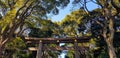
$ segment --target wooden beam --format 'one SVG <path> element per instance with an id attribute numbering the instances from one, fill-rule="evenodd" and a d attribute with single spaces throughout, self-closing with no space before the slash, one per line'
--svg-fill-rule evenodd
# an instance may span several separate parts
<path id="1" fill-rule="evenodd" d="M 72 37 L 60 38 L 41 38 L 29 37 L 25 37 L 25 40 L 31 40 L 36 41 L 41 40 L 45 41 L 49 40 L 47 41 L 56 40 L 70 40 L 77 39 L 81 40 L 90 39 L 90 37 L 89 36 L 85 36 L 83 37 L 79 37 L 75 38 L 77 37 Z"/>
<path id="2" fill-rule="evenodd" d="M 26 43 L 30 43 L 34 44 L 32 43 L 37 44 L 39 43 L 39 40 L 42 40 L 44 45 L 45 44 L 56 43 L 54 44 L 58 43 L 59 40 L 59 43 L 74 43 L 75 38 L 76 39 L 78 43 L 87 42 L 89 42 L 90 38 L 91 37 L 85 37 L 73 38 L 74 37 L 70 38 L 37 38 L 29 37 L 25 37 L 25 38 Z"/>
<path id="3" fill-rule="evenodd" d="M 74 47 L 62 47 L 59 46 L 55 47 L 43 47 L 42 51 L 43 50 L 50 50 L 54 51 L 59 50 L 75 50 Z M 84 49 L 87 50 L 90 48 L 88 47 L 84 47 L 78 46 L 77 49 L 83 51 Z M 29 47 L 28 50 L 33 51 L 37 51 L 39 49 L 36 47 Z"/>

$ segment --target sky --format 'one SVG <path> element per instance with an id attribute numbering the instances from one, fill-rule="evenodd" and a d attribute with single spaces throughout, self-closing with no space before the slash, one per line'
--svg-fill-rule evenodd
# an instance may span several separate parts
<path id="1" fill-rule="evenodd" d="M 65 16 L 69 14 L 73 11 L 72 8 L 73 7 L 72 2 L 70 2 L 67 7 L 63 8 L 65 9 L 60 9 L 59 14 L 57 15 L 53 15 L 48 17 L 54 22 L 57 22 L 62 20 Z M 96 8 L 98 8 L 98 5 L 95 4 L 91 2 L 90 1 L 87 5 L 88 10 L 90 10 L 90 11 Z M 76 8 L 73 9 L 75 10 L 79 9 L 78 5 Z M 72 0 L 72 1 L 73 1 L 74 0 Z"/>

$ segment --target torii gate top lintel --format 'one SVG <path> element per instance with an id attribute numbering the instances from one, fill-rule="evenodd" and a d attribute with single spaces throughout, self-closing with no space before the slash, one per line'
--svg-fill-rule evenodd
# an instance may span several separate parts
<path id="1" fill-rule="evenodd" d="M 54 43 L 74 43 L 74 41 L 77 41 L 78 43 L 87 42 L 90 40 L 90 37 L 86 36 L 82 37 L 79 37 L 75 38 L 77 37 L 73 37 L 59 38 L 39 38 L 29 37 L 25 37 L 25 40 L 29 43 L 39 43 L 40 41 L 45 44 Z"/>

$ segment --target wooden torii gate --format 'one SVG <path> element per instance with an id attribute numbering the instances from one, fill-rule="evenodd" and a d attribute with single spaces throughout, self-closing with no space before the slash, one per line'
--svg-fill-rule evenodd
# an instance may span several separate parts
<path id="1" fill-rule="evenodd" d="M 43 49 L 47 49 L 48 48 L 44 48 L 43 44 L 52 44 L 65 43 L 73 43 L 74 45 L 73 49 L 72 47 L 65 48 L 63 47 L 59 47 L 52 49 L 54 48 L 50 48 L 51 51 L 51 49 L 56 50 L 71 50 L 71 49 L 75 51 L 74 54 L 75 54 L 75 58 L 80 58 L 79 53 L 78 55 L 80 48 L 79 50 L 80 46 L 79 48 L 78 43 L 88 42 L 90 39 L 90 37 L 86 36 L 82 37 L 76 37 L 78 38 L 74 37 L 60 38 L 37 38 L 29 37 L 25 37 L 26 44 L 27 43 L 33 43 L 31 44 L 35 43 L 33 44 L 39 44 L 39 47 L 37 48 L 33 48 L 34 49 L 32 50 L 37 50 L 37 54 L 36 58 L 42 58 L 42 51 Z M 31 48 L 29 48 L 29 49 L 33 49 Z"/>

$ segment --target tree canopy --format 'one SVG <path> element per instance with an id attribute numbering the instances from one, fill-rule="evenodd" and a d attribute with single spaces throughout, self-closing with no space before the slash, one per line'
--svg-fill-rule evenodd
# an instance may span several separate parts
<path id="1" fill-rule="evenodd" d="M 23 43 L 18 37 L 21 37 L 26 30 L 30 30 L 29 36 L 35 37 L 51 37 L 54 35 L 56 35 L 60 37 L 71 36 L 81 36 L 85 34 L 89 34 L 90 35 L 94 38 L 96 38 L 96 41 L 103 42 L 107 44 L 99 47 L 106 47 L 105 50 L 108 50 L 107 53 L 108 51 L 107 55 L 109 55 L 109 58 L 115 58 L 119 57 L 119 49 L 117 44 L 119 44 L 117 40 L 119 40 L 117 35 L 119 35 L 119 31 L 120 27 L 119 27 L 120 9 L 120 0 L 72 0 L 74 1 L 68 0 L 0 0 L 0 57 L 4 57 L 3 56 L 7 43 L 16 44 L 17 44 L 16 41 L 20 41 Z M 45 20 L 47 19 L 47 14 L 53 13 L 52 14 L 56 15 L 58 14 L 60 9 L 63 8 L 65 8 L 71 1 L 73 5 L 78 4 L 80 9 L 76 11 L 75 11 L 68 15 L 59 23 L 54 23 L 49 20 Z M 96 10 L 90 11 L 87 9 L 87 3 L 89 3 L 90 2 L 94 3 L 100 7 Z M 17 46 L 13 46 L 17 48 L 18 48 Z M 22 47 L 20 46 L 19 46 L 20 49 Z M 82 35 L 80 34 L 81 32 L 82 34 Z M 98 46 L 100 45 L 99 43 Z M 104 38 L 104 42 L 103 40 Z M 40 36 L 39 35 L 40 33 Z M 14 40 L 15 39 L 17 40 Z M 9 47 L 9 44 L 8 45 Z"/>

